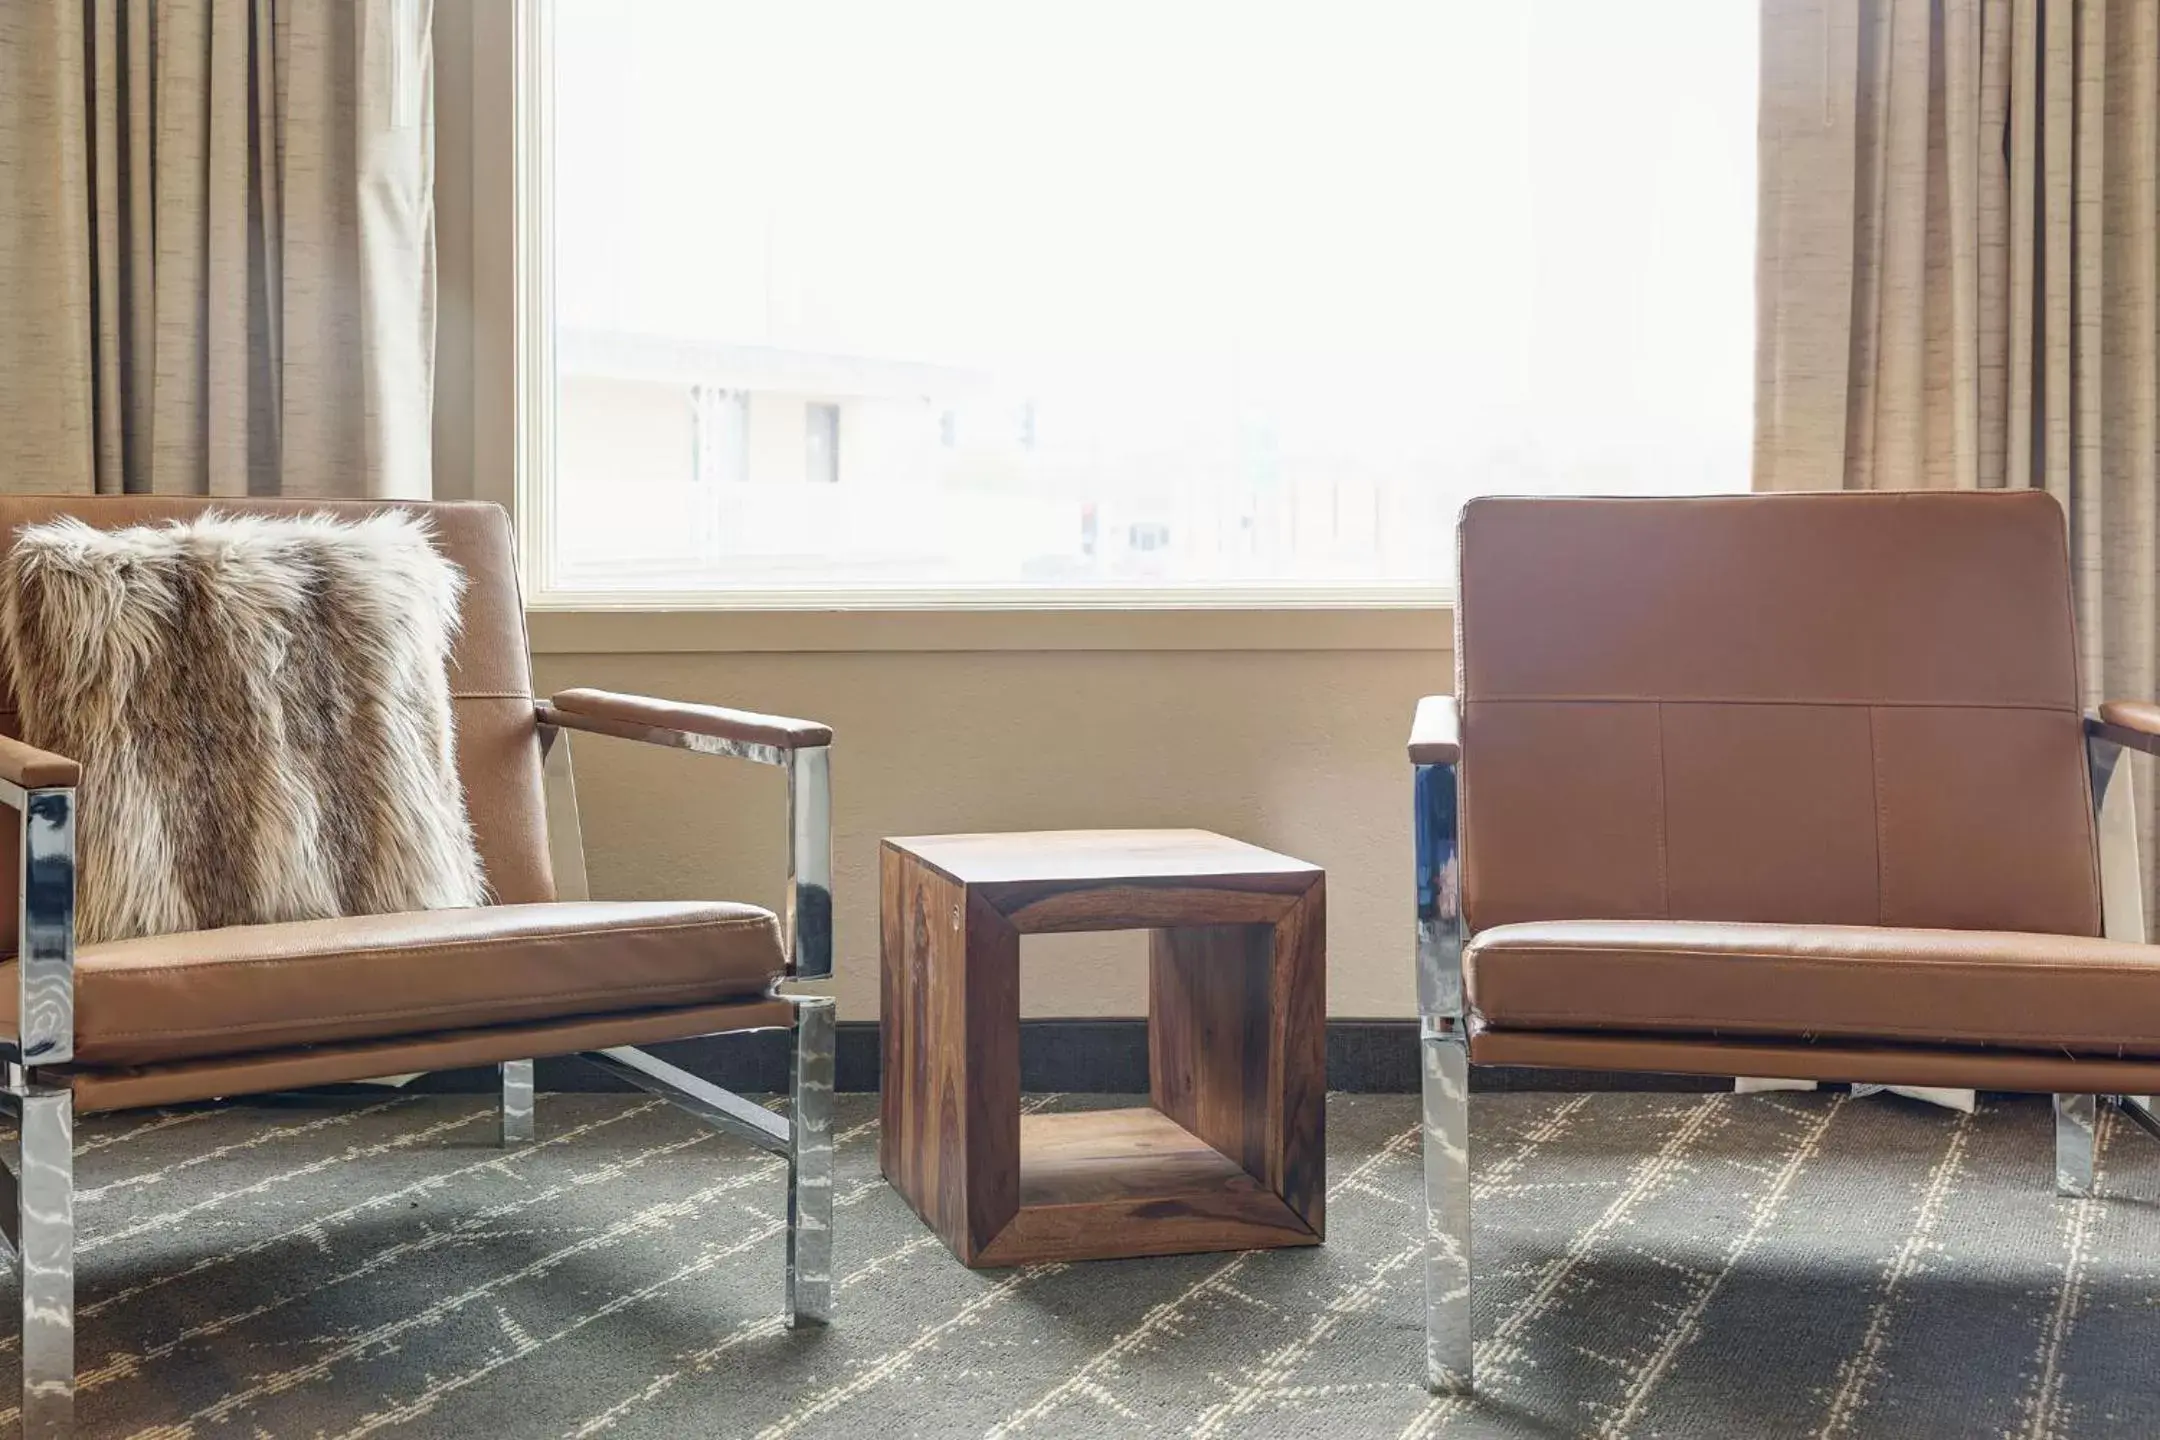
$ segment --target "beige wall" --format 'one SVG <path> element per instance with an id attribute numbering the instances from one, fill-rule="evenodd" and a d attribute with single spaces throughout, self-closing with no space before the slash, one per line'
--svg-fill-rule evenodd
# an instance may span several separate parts
<path id="1" fill-rule="evenodd" d="M 1320 863 L 1329 871 L 1330 1014 L 1361 1017 L 1413 1015 L 1409 771 L 1402 748 L 1415 698 L 1452 685 L 1445 651 L 1148 651 L 742 654 L 543 654 L 536 658 L 541 691 L 583 684 L 811 716 L 835 726 L 837 991 L 845 1019 L 877 1014 L 877 843 L 886 834 L 1052 827 L 1195 826 L 1215 829 Z M 721 895 L 777 904 L 782 860 L 781 784 L 776 772 L 594 737 L 578 737 L 574 751 L 595 896 L 661 898 Z M 1139 936 L 1031 938 L 1023 950 L 1023 1011 L 1036 1017 L 1144 1014 L 1145 956 Z"/>
<path id="2" fill-rule="evenodd" d="M 1322 612 L 1260 616 L 1218 614 L 903 617 L 813 615 L 725 621 L 669 615 L 537 616 L 540 692 L 582 684 L 810 716 L 835 726 L 837 981 L 843 1016 L 867 1019 L 876 1013 L 876 845 L 883 834 L 1038 827 L 1189 825 L 1217 829 L 1321 864 L 1329 870 L 1330 1013 L 1345 1016 L 1409 1016 L 1413 1011 L 1409 774 L 1402 747 L 1415 698 L 1452 684 L 1445 616 Z M 515 446 L 509 0 L 437 0 L 438 188 L 443 363 L 436 424 L 438 495 L 508 499 Z M 780 781 L 771 770 L 583 736 L 575 746 L 594 894 L 613 897 L 730 896 L 778 904 L 782 863 Z M 1145 956 L 1137 936 L 1033 939 L 1024 952 L 1023 1007 L 1031 1016 L 1143 1014 Z M 952 635 L 991 636 L 987 648 L 952 648 Z"/>

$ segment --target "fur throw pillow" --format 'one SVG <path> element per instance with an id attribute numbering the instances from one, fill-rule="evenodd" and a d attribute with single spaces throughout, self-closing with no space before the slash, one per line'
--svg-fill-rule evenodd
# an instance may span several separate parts
<path id="1" fill-rule="evenodd" d="M 191 521 L 104 531 L 70 518 L 24 528 L 0 571 L 0 643 L 20 708 L 23 740 L 79 761 L 77 937 L 84 943 L 241 924 L 479 905 L 485 893 L 455 761 L 447 672 L 465 577 L 432 546 L 429 526 L 404 511 L 386 511 L 352 523 L 321 515 L 274 517 L 209 513 Z"/>

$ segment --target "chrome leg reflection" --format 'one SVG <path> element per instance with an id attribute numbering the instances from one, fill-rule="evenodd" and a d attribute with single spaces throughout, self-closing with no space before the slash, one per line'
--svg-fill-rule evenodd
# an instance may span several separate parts
<path id="1" fill-rule="evenodd" d="M 73 1138 L 72 1092 L 30 1084 L 17 1090 L 20 1119 L 18 1174 L 19 1267 L 21 1284 L 22 1435 L 43 1440 L 58 1440 L 71 1434 L 75 1383 L 74 1311 L 75 1307 L 72 1156 Z"/>
<path id="2" fill-rule="evenodd" d="M 2053 1099 L 2056 1140 L 2056 1188 L 2059 1195 L 2069 1197 L 2089 1197 L 2094 1193 L 2097 1114 L 2096 1095 L 2054 1094 Z"/>
<path id="3" fill-rule="evenodd" d="M 1423 1141 L 1427 1230 L 1426 1245 L 1427 1384 L 1434 1393 L 1468 1394 L 1472 1390 L 1473 1348 L 1470 1162 L 1469 1158 L 1469 1073 L 1466 1041 L 1459 1024 L 1427 1017 L 1422 1040 Z"/>
<path id="4" fill-rule="evenodd" d="M 19 801 L 20 899 L 21 933 L 17 970 L 20 1060 L 26 1067 L 62 1063 L 72 1059 L 74 1031 L 75 863 L 75 796 L 72 790 L 31 790 Z"/>
<path id="5" fill-rule="evenodd" d="M 2154 1105 L 2155 1097 L 2148 1095 L 2124 1095 L 2113 1097 L 2117 1111 L 2149 1136 L 2160 1140 L 2160 1112 L 2156 1112 Z"/>
<path id="6" fill-rule="evenodd" d="M 1420 1018 L 1426 1220 L 1427 1383 L 1435 1393 L 1470 1393 L 1473 1355 L 1468 1034 L 1462 959 L 1465 938 L 1461 906 L 1457 776 L 1450 764 L 1414 767 L 1413 805 L 1417 935 L 1416 966 Z"/>
<path id="7" fill-rule="evenodd" d="M 534 1062 L 530 1059 L 502 1062 L 500 1066 L 500 1142 L 505 1147 L 530 1142 L 534 1136 Z"/>
<path id="8" fill-rule="evenodd" d="M 792 976 L 799 980 L 831 977 L 833 970 L 832 941 L 832 869 L 830 747 L 816 746 L 790 751 L 788 799 L 790 839 L 784 920 Z"/>
<path id="9" fill-rule="evenodd" d="M 831 997 L 789 997 L 797 1015 L 791 1081 L 787 1253 L 787 1320 L 793 1326 L 828 1324 L 832 1317 L 833 1142 L 832 1125 L 835 1078 L 836 1009 Z"/>

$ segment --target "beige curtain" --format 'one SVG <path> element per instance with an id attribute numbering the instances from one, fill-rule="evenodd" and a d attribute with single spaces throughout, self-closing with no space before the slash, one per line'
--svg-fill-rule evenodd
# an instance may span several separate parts
<path id="1" fill-rule="evenodd" d="M 0 28 L 0 487 L 10 491 L 421 497 L 429 491 L 434 297 L 429 0 L 3 0 Z"/>
<path id="2" fill-rule="evenodd" d="M 2160 0 L 1763 0 L 1757 488 L 1786 489 L 2044 486 L 2062 501 L 2069 516 L 2088 698 L 2160 696 Z M 2142 854 L 2153 859 L 2151 806 L 2145 807 Z"/>

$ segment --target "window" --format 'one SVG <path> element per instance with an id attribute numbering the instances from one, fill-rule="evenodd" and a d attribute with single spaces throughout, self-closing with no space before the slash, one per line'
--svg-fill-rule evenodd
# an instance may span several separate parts
<path id="1" fill-rule="evenodd" d="M 629 596 L 724 604 L 1318 603 L 1439 598 L 1451 582 L 1453 515 L 1475 493 L 1704 491 L 1747 487 L 1752 395 L 1756 6 L 1737 0 L 1521 0 L 1469 7 L 1416 0 L 1177 0 L 805 0 L 542 0 L 526 108 L 528 303 L 528 487 L 542 600 Z"/>
<path id="2" fill-rule="evenodd" d="M 812 403 L 805 406 L 806 424 L 806 475 L 810 482 L 818 484 L 838 484 L 840 477 L 839 455 L 841 410 L 840 405 L 828 403 Z"/>

